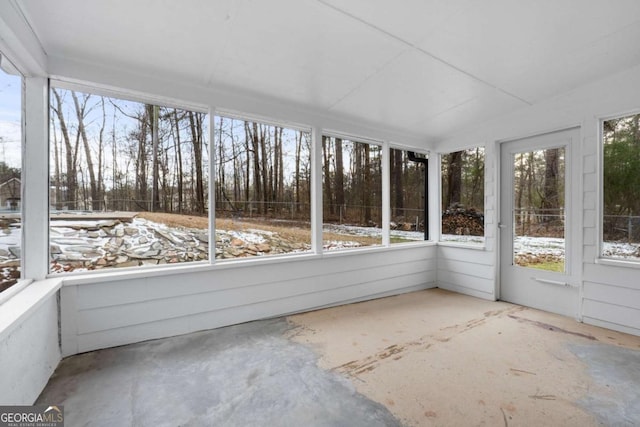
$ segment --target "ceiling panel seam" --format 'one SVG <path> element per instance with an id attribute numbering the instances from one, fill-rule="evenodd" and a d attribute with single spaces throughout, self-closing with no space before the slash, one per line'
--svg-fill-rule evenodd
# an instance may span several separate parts
<path id="1" fill-rule="evenodd" d="M 378 74 L 392 63 L 399 57 L 406 53 L 408 50 L 404 50 L 399 53 L 388 60 L 384 64 L 362 80 L 350 90 L 346 91 L 348 92 L 342 96 L 328 107 L 328 110 L 331 110 L 352 94 L 356 92 L 360 88 L 367 82 L 371 79 Z"/>
<path id="2" fill-rule="evenodd" d="M 361 18 L 329 3 L 324 0 L 316 0 L 317 2 L 342 14 L 352 19 L 373 29 L 378 32 L 387 36 L 417 51 L 470 78 L 480 83 L 528 105 L 531 106 L 533 103 L 522 97 L 510 92 L 475 75 L 458 67 L 451 63 L 408 41 Z"/>
<path id="3" fill-rule="evenodd" d="M 32 25 L 27 13 L 24 9 L 21 4 L 14 0 L 12 0 L 11 3 L 21 17 L 24 22 L 29 29 L 29 30 L 33 35 L 45 57 L 49 55 L 43 44 L 38 34 L 35 29 Z"/>

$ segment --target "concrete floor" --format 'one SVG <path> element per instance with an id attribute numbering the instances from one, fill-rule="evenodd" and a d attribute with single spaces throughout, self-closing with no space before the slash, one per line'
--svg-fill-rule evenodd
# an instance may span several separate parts
<path id="1" fill-rule="evenodd" d="M 83 354 L 64 359 L 37 402 L 41 404 L 63 404 L 67 426 L 385 426 L 514 426 L 523 425 L 550 426 L 640 425 L 640 338 L 582 324 L 571 319 L 502 302 L 489 302 L 440 290 L 431 290 L 297 315 Z"/>

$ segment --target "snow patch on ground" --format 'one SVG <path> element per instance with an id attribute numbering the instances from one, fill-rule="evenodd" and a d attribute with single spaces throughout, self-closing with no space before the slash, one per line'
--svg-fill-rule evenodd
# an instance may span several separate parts
<path id="1" fill-rule="evenodd" d="M 465 244 L 476 245 L 484 245 L 484 237 L 482 236 L 457 235 L 443 234 L 440 240 L 444 242 L 448 242 Z"/>
<path id="2" fill-rule="evenodd" d="M 609 258 L 613 258 L 629 260 L 640 260 L 640 243 L 607 242 L 603 242 L 603 257 Z"/>
<path id="3" fill-rule="evenodd" d="M 109 224 L 109 220 L 78 219 L 80 220 L 55 220 L 51 222 L 50 235 L 52 250 L 67 253 L 72 259 L 75 255 L 79 259 L 91 259 L 96 260 L 106 255 L 105 247 L 113 237 L 105 234 L 101 228 Z M 550 255 L 561 258 L 565 256 L 565 241 L 561 238 L 518 236 L 514 241 L 514 255 L 528 255 L 539 256 Z M 323 224 L 323 231 L 346 236 L 344 240 L 328 240 L 323 242 L 324 249 L 329 250 L 362 247 L 361 243 L 349 240 L 347 236 L 356 236 L 382 239 L 382 228 L 331 224 Z M 139 237 L 145 237 L 150 244 L 156 240 L 154 230 L 166 230 L 173 237 L 189 238 L 189 232 L 162 224 L 136 218 L 131 223 L 114 225 L 114 230 L 121 230 L 119 235 L 124 236 L 131 234 Z M 636 261 L 640 260 L 640 243 L 603 242 L 602 257 Z M 21 224 L 17 223 L 0 231 L 0 253 L 12 258 L 19 253 L 21 242 Z M 230 239 L 239 239 L 253 245 L 265 243 L 275 233 L 255 228 L 240 231 L 236 230 L 217 230 L 216 233 Z M 484 237 L 476 236 L 442 235 L 440 241 L 476 245 L 483 245 Z M 396 230 L 390 230 L 391 238 L 399 238 L 412 241 L 424 241 L 424 234 L 420 232 Z M 176 239 L 174 245 L 180 240 Z"/>
<path id="4" fill-rule="evenodd" d="M 247 243 L 256 244 L 260 244 L 266 241 L 263 235 L 273 235 L 273 233 L 267 231 L 261 230 L 252 229 L 244 231 L 226 230 L 217 230 L 217 232 L 223 233 L 235 238 L 239 239 Z"/>

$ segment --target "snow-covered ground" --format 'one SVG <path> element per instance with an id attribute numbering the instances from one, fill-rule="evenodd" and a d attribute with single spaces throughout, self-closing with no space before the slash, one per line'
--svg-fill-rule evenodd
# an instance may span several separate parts
<path id="1" fill-rule="evenodd" d="M 323 224 L 323 231 L 336 234 L 375 238 L 382 239 L 382 229 L 375 227 L 367 227 L 339 224 Z M 424 240 L 424 233 L 422 232 L 395 230 L 390 230 L 390 234 L 391 238 L 399 238 L 411 241 L 420 241 Z"/>
<path id="2" fill-rule="evenodd" d="M 612 258 L 634 260 L 640 260 L 640 244 L 634 244 L 618 242 L 604 242 L 603 247 L 603 257 L 608 258 Z"/>
<path id="3" fill-rule="evenodd" d="M 87 219 L 78 221 L 68 220 L 56 220 L 50 230 L 51 243 L 63 252 L 75 252 L 80 250 L 91 253 L 96 258 L 104 255 L 104 247 L 111 238 L 98 230 L 104 221 Z M 551 255 L 561 259 L 565 254 L 565 239 L 538 237 L 518 236 L 514 241 L 514 255 Z M 330 224 L 324 224 L 323 231 L 345 236 L 345 239 L 324 241 L 324 249 L 337 249 L 359 247 L 360 243 L 348 239 L 349 236 L 369 237 L 381 240 L 382 232 L 380 228 Z M 19 223 L 0 231 L 0 259 L 18 258 L 21 244 L 21 232 Z M 633 244 L 617 242 L 603 242 L 603 257 L 607 258 L 636 260 L 640 260 L 640 244 Z M 134 219 L 131 223 L 117 225 L 116 229 L 136 229 L 133 233 L 138 236 L 146 236 L 151 242 L 153 233 L 150 229 L 163 230 L 170 230 L 172 234 L 185 234 L 183 230 L 172 229 L 163 224 L 152 224 L 144 220 Z M 241 231 L 231 230 L 217 230 L 231 238 L 236 238 L 248 243 L 257 244 L 263 243 L 275 233 L 255 228 Z M 477 236 L 442 235 L 442 241 L 476 245 L 482 245 L 485 238 Z M 391 237 L 412 241 L 421 241 L 425 238 L 422 232 L 391 230 Z M 99 231 L 78 233 L 78 229 L 93 229 Z"/>
<path id="4" fill-rule="evenodd" d="M 484 245 L 484 237 L 482 236 L 455 235 L 444 234 L 441 237 L 441 241 L 446 242 L 458 243 L 474 245 Z"/>

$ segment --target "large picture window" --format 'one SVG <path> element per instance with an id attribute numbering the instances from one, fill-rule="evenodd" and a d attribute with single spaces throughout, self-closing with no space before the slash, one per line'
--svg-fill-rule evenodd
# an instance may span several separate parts
<path id="1" fill-rule="evenodd" d="M 0 293 L 16 284 L 21 276 L 21 204 L 22 126 L 22 98 L 23 78 L 4 56 L 0 55 Z"/>
<path id="2" fill-rule="evenodd" d="M 381 164 L 381 149 L 379 145 L 331 136 L 322 136 L 323 167 L 323 246 L 325 250 L 330 250 L 378 245 L 382 243 L 381 215 L 382 199 Z"/>
<path id="3" fill-rule="evenodd" d="M 232 259 L 277 254 L 306 252 L 311 250 L 310 197 L 311 162 L 310 157 L 311 136 L 309 130 L 298 130 L 252 121 L 226 117 L 215 116 L 215 140 L 216 174 L 215 189 L 216 211 L 216 259 Z"/>
<path id="4" fill-rule="evenodd" d="M 441 233 L 441 240 L 451 242 L 470 244 L 484 244 L 484 147 L 477 147 L 441 155 L 442 190 L 441 195 L 442 206 Z"/>
<path id="5" fill-rule="evenodd" d="M 51 271 L 55 273 L 203 261 L 208 259 L 208 119 L 205 113 L 126 100 L 52 87 L 50 94 L 50 239 Z"/>
<path id="6" fill-rule="evenodd" d="M 602 257 L 635 261 L 640 261 L 640 113 L 620 118 L 604 121 L 602 130 L 603 144 L 603 207 L 602 230 Z"/>

